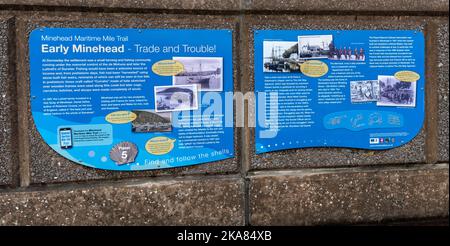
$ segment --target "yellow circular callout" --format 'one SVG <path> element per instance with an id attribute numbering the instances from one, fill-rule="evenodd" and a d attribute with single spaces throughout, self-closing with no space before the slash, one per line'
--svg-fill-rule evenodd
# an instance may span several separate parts
<path id="1" fill-rule="evenodd" d="M 329 69 L 327 64 L 321 61 L 317 60 L 309 60 L 300 65 L 300 69 L 303 74 L 309 77 L 311 77 L 315 78 L 324 76 L 328 71 Z"/>
<path id="2" fill-rule="evenodd" d="M 174 142 L 176 141 L 175 139 L 171 139 L 167 137 L 156 137 L 149 139 L 146 144 L 145 147 L 148 153 L 155 155 L 163 155 L 169 153 L 174 147 Z"/>
<path id="3" fill-rule="evenodd" d="M 156 74 L 162 76 L 173 76 L 178 74 L 184 71 L 184 66 L 181 62 L 173 60 L 162 60 L 157 62 L 152 65 L 152 71 Z"/>
<path id="4" fill-rule="evenodd" d="M 136 119 L 137 117 L 138 116 L 134 113 L 130 111 L 116 111 L 109 114 L 105 117 L 105 120 L 113 124 L 123 124 L 128 123 Z"/>
<path id="5" fill-rule="evenodd" d="M 395 73 L 394 76 L 397 79 L 404 82 L 415 82 L 420 79 L 420 75 L 417 73 L 413 71 L 403 70 L 405 71 L 400 71 Z"/>

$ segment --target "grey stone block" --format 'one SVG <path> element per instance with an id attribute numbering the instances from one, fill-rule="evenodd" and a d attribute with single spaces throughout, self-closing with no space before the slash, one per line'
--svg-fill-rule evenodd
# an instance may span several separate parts
<path id="1" fill-rule="evenodd" d="M 448 1 L 436 0 L 427 1 L 415 0 L 411 0 L 406 2 L 402 0 L 393 0 L 389 1 L 383 0 L 362 0 L 358 1 L 352 0 L 321 0 L 317 1 L 299 0 L 269 1 L 271 0 L 243 0 L 245 9 L 252 10 L 283 11 L 349 11 L 373 12 L 396 11 L 410 11 L 417 12 L 424 11 L 448 12 L 449 4 L 448 6 Z"/>
<path id="2" fill-rule="evenodd" d="M 180 175 L 193 174 L 212 174 L 235 173 L 239 171 L 239 164 L 240 148 L 238 147 L 239 131 L 235 128 L 235 158 L 193 166 L 151 171 L 120 172 L 99 170 L 83 166 L 72 162 L 64 158 L 52 150 L 42 139 L 35 126 L 31 115 L 30 108 L 28 108 L 29 126 L 27 131 L 30 139 L 30 169 L 31 183 L 50 183 L 86 180 L 111 179 L 151 176 Z M 33 16 L 21 16 L 20 21 L 24 23 L 25 30 L 20 30 L 20 41 L 28 42 L 28 37 L 31 31 L 39 27 L 74 27 L 97 28 L 172 28 L 176 29 L 187 28 L 232 29 L 234 39 L 233 44 L 234 56 L 237 57 L 237 41 L 236 32 L 237 18 L 233 17 L 215 16 L 169 15 L 154 14 L 150 15 L 104 14 L 90 14 L 76 13 L 58 14 L 47 16 L 35 12 Z M 19 82 L 29 89 L 29 59 L 28 52 L 20 62 L 26 64 L 25 79 Z M 233 59 L 234 81 L 235 90 L 239 89 L 237 75 L 239 69 L 236 64 L 238 59 Z M 28 43 L 24 43 L 24 47 L 28 47 Z"/>
<path id="3" fill-rule="evenodd" d="M 401 169 L 381 169 L 365 170 L 361 169 L 294 171 L 264 172 L 256 172 L 250 179 L 249 191 L 250 225 L 306 225 L 359 223 L 380 222 L 388 220 L 437 217 L 444 217 L 448 216 L 449 203 L 448 198 L 449 191 L 448 174 L 448 164 L 438 164 L 425 167 L 413 167 Z"/>
<path id="4" fill-rule="evenodd" d="M 45 6 L 49 7 L 53 6 L 62 7 L 78 7 L 101 8 L 124 8 L 131 9 L 172 10 L 219 10 L 224 11 L 235 10 L 239 10 L 240 4 L 240 0 L 229 0 L 225 1 L 215 0 L 210 0 L 206 1 L 202 0 L 191 0 L 187 1 L 181 0 L 141 0 L 137 1 L 133 0 L 93 0 L 89 1 L 81 0 L 3 0 L 0 4 L 24 6 Z"/>
<path id="5" fill-rule="evenodd" d="M 37 6 L 78 7 L 105 8 L 117 8 L 146 9 L 158 10 L 162 9 L 179 10 L 206 10 L 229 11 L 247 10 L 256 11 L 350 11 L 373 12 L 390 11 L 435 12 L 448 12 L 448 1 L 442 0 L 433 0 L 429 1 L 411 0 L 407 2 L 400 0 L 384 1 L 386 0 L 363 0 L 356 2 L 353 0 L 334 0 L 330 1 L 322 0 L 318 1 L 298 0 L 271 1 L 269 0 L 230 0 L 226 1 L 212 0 L 192 0 L 188 1 L 178 0 L 153 0 L 139 1 L 125 0 L 121 1 L 113 0 L 94 0 L 90 1 L 76 0 L 3 0 L 0 4 L 23 6 Z"/>
<path id="6" fill-rule="evenodd" d="M 440 162 L 449 162 L 449 94 L 449 35 L 448 31 L 449 27 L 447 18 L 447 23 L 441 23 L 438 29 L 437 37 L 439 46 L 438 51 L 439 58 L 438 65 L 439 93 L 439 104 L 438 108 L 439 112 L 439 119 L 438 123 L 439 125 L 438 129 L 439 133 L 439 153 L 438 157 Z"/>
<path id="7" fill-rule="evenodd" d="M 418 163 L 425 163 L 425 145 L 426 132 L 423 127 L 418 135 L 410 142 L 400 147 L 388 150 L 378 151 L 343 148 L 316 148 L 294 149 L 272 152 L 256 155 L 254 147 L 255 130 L 251 128 L 246 130 L 249 135 L 250 170 L 255 170 L 289 168 L 322 167 L 351 166 L 387 164 Z M 384 17 L 381 20 L 379 17 L 333 16 L 293 16 L 289 15 L 281 16 L 269 16 L 258 15 L 249 18 L 247 32 L 249 43 L 249 51 L 247 55 L 244 59 L 249 65 L 246 71 L 249 75 L 249 83 L 244 85 L 246 91 L 254 91 L 254 82 L 253 31 L 264 29 L 294 29 L 304 30 L 319 29 L 358 30 L 402 30 L 406 29 L 415 30 L 424 30 L 426 23 L 422 19 L 416 18 L 408 19 L 410 18 Z"/>
<path id="8" fill-rule="evenodd" d="M 28 191 L 0 193 L 0 225 L 243 225 L 243 185 L 241 180 L 237 178 L 221 178 L 190 180 L 177 180 L 123 184 L 114 184 L 110 186 L 101 186 L 85 188 L 55 188 L 42 191 Z"/>
<path id="9" fill-rule="evenodd" d="M 17 157 L 15 149 L 18 146 L 15 146 L 16 140 L 14 134 L 16 132 L 15 95 L 15 85 L 11 78 L 12 71 L 11 70 L 10 57 L 10 49 L 9 44 L 10 40 L 9 33 L 9 18 L 4 16 L 0 16 L 0 108 L 1 106 L 0 115 L 0 185 L 11 185 L 13 182 L 13 177 L 18 164 L 17 161 Z"/>

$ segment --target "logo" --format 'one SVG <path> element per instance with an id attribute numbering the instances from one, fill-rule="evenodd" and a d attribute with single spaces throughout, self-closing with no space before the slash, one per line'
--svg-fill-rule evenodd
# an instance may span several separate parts
<path id="1" fill-rule="evenodd" d="M 370 144 L 378 144 L 379 142 L 379 138 L 370 138 Z"/>

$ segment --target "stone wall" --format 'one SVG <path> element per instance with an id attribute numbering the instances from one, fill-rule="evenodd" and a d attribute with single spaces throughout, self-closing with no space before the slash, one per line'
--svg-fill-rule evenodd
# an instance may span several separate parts
<path id="1" fill-rule="evenodd" d="M 371 223 L 448 217 L 448 173 L 449 121 L 448 98 L 449 89 L 448 16 L 448 0 L 409 1 L 399 0 L 356 0 L 322 1 L 288 0 L 284 1 L 250 0 L 205 1 L 153 0 L 144 1 L 118 0 L 87 1 L 75 0 L 0 0 L 0 225 L 279 225 L 302 225 Z M 61 157 L 48 147 L 37 132 L 30 112 L 29 91 L 30 86 L 28 38 L 31 31 L 38 27 L 165 28 L 227 28 L 233 31 L 234 72 L 235 90 L 246 92 L 254 89 L 253 66 L 253 29 L 423 29 L 426 39 L 426 120 L 420 134 L 411 142 L 401 147 L 384 151 L 373 151 L 339 148 L 313 148 L 282 151 L 257 155 L 253 151 L 254 128 L 235 128 L 236 158 L 196 166 L 156 171 L 128 172 L 103 171 L 81 166 Z"/>

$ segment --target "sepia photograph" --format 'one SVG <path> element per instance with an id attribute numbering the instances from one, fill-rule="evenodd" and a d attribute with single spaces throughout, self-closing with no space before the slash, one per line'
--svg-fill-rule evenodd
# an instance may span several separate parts
<path id="1" fill-rule="evenodd" d="M 158 113 L 153 110 L 133 110 L 132 112 L 137 115 L 136 119 L 131 122 L 132 128 L 132 132 L 136 133 L 159 132 L 168 132 L 172 131 L 171 112 L 164 112 Z"/>
<path id="2" fill-rule="evenodd" d="M 379 84 L 378 80 L 366 80 L 364 81 L 350 81 L 350 90 L 351 102 L 354 103 L 358 103 L 369 102 L 378 101 L 379 97 Z"/>
<path id="3" fill-rule="evenodd" d="M 393 76 L 378 76 L 379 85 L 380 89 L 380 97 L 377 103 L 377 106 L 388 106 L 411 107 L 415 107 L 416 101 L 416 82 L 407 82 L 401 81 L 397 79 Z"/>
<path id="4" fill-rule="evenodd" d="M 298 59 L 298 43 L 294 41 L 295 42 L 285 41 L 263 41 L 263 72 L 300 72 L 300 63 Z"/>
<path id="5" fill-rule="evenodd" d="M 156 112 L 166 112 L 188 110 L 194 110 L 198 108 L 197 95 L 198 90 L 196 84 L 191 85 L 167 86 L 155 86 L 154 90 L 155 94 L 155 108 Z"/>
<path id="6" fill-rule="evenodd" d="M 333 45 L 333 35 L 308 35 L 306 36 L 298 36 L 298 54 L 300 58 L 311 58 L 316 59 L 325 58 L 329 58 L 330 53 L 330 49 Z"/>
<path id="7" fill-rule="evenodd" d="M 194 84 L 198 85 L 198 89 L 201 91 L 223 91 L 223 57 L 173 57 L 173 61 L 174 60 L 181 62 L 184 66 L 184 71 L 180 73 L 173 77 L 173 85 L 189 85 Z"/>

